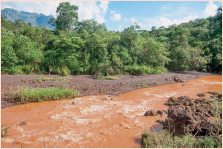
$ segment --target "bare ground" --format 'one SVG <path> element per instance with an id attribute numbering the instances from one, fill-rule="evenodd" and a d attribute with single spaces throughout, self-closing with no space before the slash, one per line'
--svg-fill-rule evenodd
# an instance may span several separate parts
<path id="1" fill-rule="evenodd" d="M 79 91 L 82 95 L 86 96 L 93 95 L 103 95 L 101 94 L 117 95 L 132 91 L 137 89 L 157 86 L 175 83 L 180 81 L 173 78 L 177 77 L 181 79 L 187 81 L 191 79 L 195 79 L 201 76 L 222 75 L 215 73 L 210 73 L 191 71 L 187 71 L 185 72 L 172 72 L 162 74 L 142 75 L 138 76 L 128 75 L 117 75 L 118 80 L 97 80 L 95 76 L 91 75 L 70 75 L 68 81 L 65 85 L 71 89 L 75 89 Z M 56 75 L 1 75 L 1 108 L 9 107 L 14 105 L 21 104 L 16 102 L 12 103 L 7 102 L 9 98 L 5 94 L 10 90 L 18 86 L 22 86 L 26 85 L 32 88 L 46 88 L 56 86 L 59 84 L 59 80 L 60 76 Z M 52 77 L 56 79 L 52 80 L 48 80 L 41 82 L 35 82 L 36 78 L 37 79 L 41 77 Z"/>

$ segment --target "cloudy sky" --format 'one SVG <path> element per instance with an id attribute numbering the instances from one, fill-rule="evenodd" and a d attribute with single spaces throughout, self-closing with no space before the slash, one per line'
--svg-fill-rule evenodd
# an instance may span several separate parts
<path id="1" fill-rule="evenodd" d="M 194 20 L 198 18 L 206 18 L 210 16 L 214 16 L 216 13 L 216 9 L 223 5 L 221 1 L 68 1 L 73 5 L 79 6 L 78 14 L 79 18 L 79 21 L 86 19 L 91 19 L 93 18 L 100 23 L 105 23 L 108 30 L 120 30 L 120 31 L 136 22 L 140 25 L 142 29 L 150 30 L 152 26 L 156 26 L 158 28 L 161 26 L 169 27 L 167 26 L 174 24 L 179 24 L 183 22 L 189 22 L 190 20 Z M 12 8 L 21 11 L 33 12 L 56 16 L 56 9 L 61 1 L 1 1 L 1 9 L 8 8 Z"/>

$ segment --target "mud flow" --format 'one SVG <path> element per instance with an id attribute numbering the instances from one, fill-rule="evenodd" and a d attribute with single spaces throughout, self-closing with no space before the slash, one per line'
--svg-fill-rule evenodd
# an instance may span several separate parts
<path id="1" fill-rule="evenodd" d="M 105 100 L 106 95 L 94 96 L 88 96 L 72 99 L 65 99 L 58 101 L 48 101 L 14 106 L 5 108 L 1 110 L 1 117 L 2 125 L 13 126 L 9 128 L 6 135 L 9 135 L 1 139 L 1 147 L 23 147 L 27 148 L 38 147 L 59 147 L 76 148 L 74 147 L 88 148 L 99 147 L 106 148 L 110 147 L 115 148 L 126 148 L 141 147 L 141 134 L 146 130 L 160 131 L 163 126 L 156 122 L 156 120 L 165 120 L 167 115 L 149 116 L 144 116 L 145 112 L 150 109 L 153 110 L 167 110 L 169 108 L 163 104 L 172 96 L 178 97 L 181 96 L 188 96 L 192 98 L 199 98 L 195 95 L 199 93 L 204 93 L 210 91 L 222 92 L 222 76 L 218 75 L 219 76 L 204 76 L 194 80 L 184 83 L 179 83 L 135 90 L 115 97 L 111 96 Z M 19 125 L 18 121 L 27 121 L 24 126 Z M 206 97 L 211 96 L 210 94 L 206 94 Z"/>

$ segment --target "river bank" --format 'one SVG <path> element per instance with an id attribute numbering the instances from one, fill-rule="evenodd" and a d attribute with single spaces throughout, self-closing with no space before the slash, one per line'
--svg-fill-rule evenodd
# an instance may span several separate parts
<path id="1" fill-rule="evenodd" d="M 2 115 L 2 125 L 13 126 L 9 128 L 6 135 L 10 135 L 1 139 L 2 143 L 2 147 L 21 147 L 21 143 L 25 147 L 44 147 L 44 140 L 47 147 L 100 147 L 104 148 L 106 147 L 121 148 L 125 147 L 129 148 L 141 146 L 141 136 L 144 131 L 154 129 L 158 131 L 162 128 L 162 125 L 157 122 L 157 120 L 165 120 L 168 114 L 152 116 L 145 116 L 145 112 L 149 110 L 168 110 L 168 106 L 164 105 L 171 96 L 177 97 L 186 96 L 197 99 L 199 93 L 205 93 L 207 98 L 213 95 L 206 93 L 212 91 L 222 92 L 222 76 L 217 75 L 215 76 L 204 76 L 189 81 L 185 83 L 181 82 L 172 84 L 140 89 L 135 90 L 115 97 L 111 100 L 103 100 L 106 95 L 87 96 L 71 99 L 67 99 L 51 101 L 27 103 L 1 109 Z M 25 122 L 25 125 L 21 126 L 19 122 Z"/>
<path id="2" fill-rule="evenodd" d="M 198 78 L 198 77 L 202 76 L 221 75 L 216 73 L 210 73 L 191 71 L 187 71 L 185 72 L 172 72 L 162 74 L 142 75 L 138 76 L 128 75 L 117 75 L 118 80 L 96 80 L 96 76 L 90 75 L 70 75 L 67 80 L 65 84 L 70 89 L 74 89 L 80 92 L 83 96 L 98 95 L 115 95 L 115 96 L 138 89 L 163 85 L 176 83 L 177 82 L 181 82 L 174 79 L 176 76 L 186 82 L 189 80 Z M 47 88 L 52 87 L 57 85 L 61 77 L 57 75 L 1 75 L 1 108 L 9 107 L 11 106 L 21 104 L 17 102 L 10 103 L 6 101 L 10 98 L 5 94 L 9 91 L 19 86 L 27 86 L 31 88 Z M 54 80 L 48 80 L 40 82 L 34 82 L 41 77 L 47 77 L 54 78 Z"/>

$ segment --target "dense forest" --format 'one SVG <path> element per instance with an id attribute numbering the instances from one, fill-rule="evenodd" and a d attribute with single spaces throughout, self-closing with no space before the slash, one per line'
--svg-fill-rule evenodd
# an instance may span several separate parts
<path id="1" fill-rule="evenodd" d="M 49 24 L 55 27 L 55 30 L 50 30 L 43 27 L 33 27 L 29 22 L 28 24 L 21 19 L 16 20 L 15 22 L 8 21 L 1 17 L 1 74 L 59 74 L 61 75 L 76 74 L 110 75 L 127 74 L 145 74 L 162 73 L 168 71 L 180 71 L 191 70 L 215 72 L 222 72 L 222 7 L 218 8 L 217 14 L 213 17 L 209 17 L 206 19 L 199 19 L 178 25 L 174 24 L 166 28 L 162 26 L 158 29 L 153 26 L 151 31 L 141 30 L 137 23 L 120 31 L 107 31 L 105 24 L 100 24 L 93 20 L 84 20 L 80 22 L 78 20 L 77 6 L 72 5 L 68 2 L 62 2 L 57 8 L 57 17 L 50 20 Z"/>

